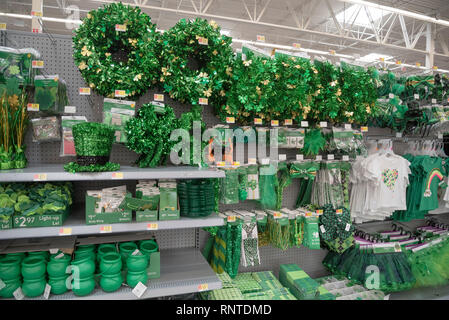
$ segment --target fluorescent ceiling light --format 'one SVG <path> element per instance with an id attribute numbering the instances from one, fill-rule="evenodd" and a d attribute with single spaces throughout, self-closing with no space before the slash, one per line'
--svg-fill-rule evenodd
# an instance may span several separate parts
<path id="1" fill-rule="evenodd" d="M 43 16 L 45 17 L 38 18 L 41 19 L 44 21 L 60 22 L 64 23 L 81 24 L 82 22 L 81 20 L 65 19 L 59 18 L 47 17 Z M 7 13 L 0 12 L 0 16 L 4 16 L 14 18 L 27 19 L 31 19 L 34 18 L 30 15 L 17 14 Z"/>
<path id="2" fill-rule="evenodd" d="M 390 56 L 377 53 L 371 53 L 369 54 L 364 56 L 356 60 L 358 60 L 364 62 L 373 62 L 380 61 L 381 58 L 384 58 L 384 60 L 389 60 L 393 59 L 393 56 Z"/>
<path id="3" fill-rule="evenodd" d="M 359 26 L 366 27 L 371 29 L 370 19 L 367 14 L 365 8 L 360 5 L 352 5 L 345 10 L 337 14 L 336 18 L 338 22 L 346 24 L 352 24 L 354 20 L 354 25 Z M 372 18 L 375 25 L 380 19 L 386 15 L 390 14 L 390 12 L 383 10 L 375 8 L 367 8 Z"/>

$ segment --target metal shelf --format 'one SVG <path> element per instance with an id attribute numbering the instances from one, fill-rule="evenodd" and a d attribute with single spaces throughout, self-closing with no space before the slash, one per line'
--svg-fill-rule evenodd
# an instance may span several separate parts
<path id="1" fill-rule="evenodd" d="M 207 284 L 207 290 L 213 290 L 222 288 L 222 283 L 210 267 L 198 249 L 190 248 L 182 248 L 184 249 L 161 250 L 161 277 L 158 279 L 150 279 L 147 285 L 147 290 L 140 299 L 144 299 L 198 292 L 200 285 L 203 289 Z M 105 293 L 97 284 L 97 288 L 90 295 L 82 297 L 77 297 L 71 291 L 61 295 L 50 295 L 49 300 L 127 300 L 138 299 L 132 292 L 131 288 L 124 285 L 117 291 L 110 293 Z M 30 300 L 44 300 L 43 296 L 35 298 L 27 298 Z"/>
<path id="2" fill-rule="evenodd" d="M 187 166 L 177 166 L 153 168 L 142 168 L 127 166 L 121 166 L 120 171 L 112 172 L 98 172 L 72 173 L 66 172 L 61 164 L 56 164 L 52 165 L 46 165 L 32 166 L 22 169 L 17 169 L 5 171 L 0 171 L 0 182 L 19 182 L 42 181 L 87 181 L 110 180 L 127 180 L 150 179 L 187 179 L 210 178 L 221 178 L 225 177 L 225 173 L 221 170 L 206 168 L 202 168 Z"/>
<path id="3" fill-rule="evenodd" d="M 390 294 L 389 300 L 449 300 L 449 286 L 441 286 L 439 287 L 430 287 L 418 288 L 400 292 L 397 292 Z"/>
<path id="4" fill-rule="evenodd" d="M 73 208 L 71 213 L 65 222 L 63 226 L 26 228 L 17 228 L 0 230 L 0 240 L 26 238 L 34 238 L 60 236 L 81 235 L 104 234 L 105 232 L 101 230 L 103 226 L 111 226 L 112 230 L 107 232 L 108 234 L 131 232 L 135 232 L 151 230 L 162 230 L 177 229 L 196 228 L 214 226 L 220 226 L 224 225 L 224 220 L 215 213 L 207 217 L 193 218 L 182 217 L 178 220 L 155 221 L 149 222 L 136 222 L 94 225 L 86 225 L 84 212 L 84 207 L 78 206 Z M 66 229 L 62 232 L 61 228 L 71 228 L 70 232 Z M 157 223 L 157 228 L 153 225 Z"/>

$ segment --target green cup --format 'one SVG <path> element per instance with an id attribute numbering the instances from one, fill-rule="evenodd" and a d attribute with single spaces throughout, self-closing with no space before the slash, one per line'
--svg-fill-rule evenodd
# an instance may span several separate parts
<path id="1" fill-rule="evenodd" d="M 122 268 L 126 268 L 126 261 L 129 255 L 130 255 L 138 248 L 135 242 L 124 242 L 119 245 L 120 254 L 122 258 Z"/>
<path id="2" fill-rule="evenodd" d="M 145 255 L 141 253 L 134 255 L 129 255 L 126 263 L 128 271 L 145 271 L 148 265 L 148 257 Z"/>
<path id="3" fill-rule="evenodd" d="M 57 259 L 58 255 L 51 255 L 50 260 L 47 264 L 47 272 L 49 276 L 54 278 L 58 277 L 69 276 L 66 272 L 68 266 L 69 266 L 71 258 L 69 255 L 64 254 L 64 255 Z"/>
<path id="4" fill-rule="evenodd" d="M 77 296 L 85 296 L 91 293 L 95 288 L 95 282 L 93 276 L 94 275 L 92 275 L 85 278 L 80 278 L 79 281 L 73 280 L 72 283 L 72 292 Z"/>
<path id="5" fill-rule="evenodd" d="M 122 267 L 122 264 L 121 257 L 118 253 L 114 252 L 112 252 L 103 255 L 100 262 L 100 271 L 102 275 L 114 275 L 120 272 Z"/>
<path id="6" fill-rule="evenodd" d="M 113 292 L 117 290 L 121 287 L 123 280 L 121 272 L 119 271 L 118 273 L 109 275 L 103 274 L 100 280 L 100 285 L 102 289 L 106 292 Z"/>
<path id="7" fill-rule="evenodd" d="M 31 256 L 26 258 L 22 261 L 22 274 L 23 278 L 28 280 L 35 279 L 39 279 L 44 276 L 45 276 L 46 270 L 46 262 L 43 258 L 39 256 L 35 257 Z"/>
<path id="8" fill-rule="evenodd" d="M 26 297 L 36 297 L 42 295 L 44 292 L 46 284 L 45 276 L 35 279 L 26 279 L 25 277 L 22 285 L 22 289 L 23 293 Z"/>
<path id="9" fill-rule="evenodd" d="M 133 288 L 140 282 L 145 285 L 146 284 L 148 280 L 148 276 L 146 270 L 142 270 L 144 271 L 128 271 L 127 274 L 126 281 L 127 279 L 127 284 L 132 288 Z"/>
<path id="10" fill-rule="evenodd" d="M 49 279 L 49 281 L 48 282 L 51 287 L 51 293 L 57 295 L 62 294 L 68 291 L 67 285 L 66 283 L 68 276 L 66 275 L 62 276 L 54 277 L 50 276 Z"/>
<path id="11" fill-rule="evenodd" d="M 76 259 L 71 262 L 72 268 L 72 274 L 79 277 L 84 279 L 93 275 L 95 271 L 95 264 L 93 260 L 88 256 L 86 257 Z M 78 269 L 78 274 L 77 272 Z"/>
<path id="12" fill-rule="evenodd" d="M 150 259 L 151 253 L 159 251 L 158 250 L 158 246 L 155 240 L 145 240 L 140 243 L 140 249 L 144 255 L 147 255 L 148 259 L 149 261 Z"/>

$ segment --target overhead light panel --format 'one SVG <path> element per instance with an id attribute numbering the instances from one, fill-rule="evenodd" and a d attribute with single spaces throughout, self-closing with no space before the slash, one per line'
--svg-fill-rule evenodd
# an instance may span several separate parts
<path id="1" fill-rule="evenodd" d="M 393 59 L 393 56 L 390 56 L 377 53 L 371 53 L 369 54 L 364 56 L 357 59 L 358 60 L 364 62 L 372 62 L 381 61 L 381 59 L 384 59 L 386 61 Z"/>
<path id="2" fill-rule="evenodd" d="M 337 14 L 336 17 L 337 21 L 344 24 L 352 24 L 354 21 L 354 25 L 359 26 L 366 27 L 371 29 L 370 19 L 364 8 L 360 5 L 352 5 L 343 11 Z M 372 18 L 375 25 L 382 18 L 390 13 L 390 12 L 383 10 L 375 8 L 367 8 Z"/>

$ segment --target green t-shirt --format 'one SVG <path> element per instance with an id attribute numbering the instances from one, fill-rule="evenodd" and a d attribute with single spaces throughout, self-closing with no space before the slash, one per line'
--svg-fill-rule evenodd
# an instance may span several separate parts
<path id="1" fill-rule="evenodd" d="M 426 157 L 422 162 L 422 167 L 425 173 L 425 178 L 423 182 L 421 193 L 420 205 L 419 209 L 422 211 L 427 210 L 433 210 L 438 208 L 438 188 L 440 183 L 443 179 L 443 172 L 442 159 L 438 157 Z"/>

